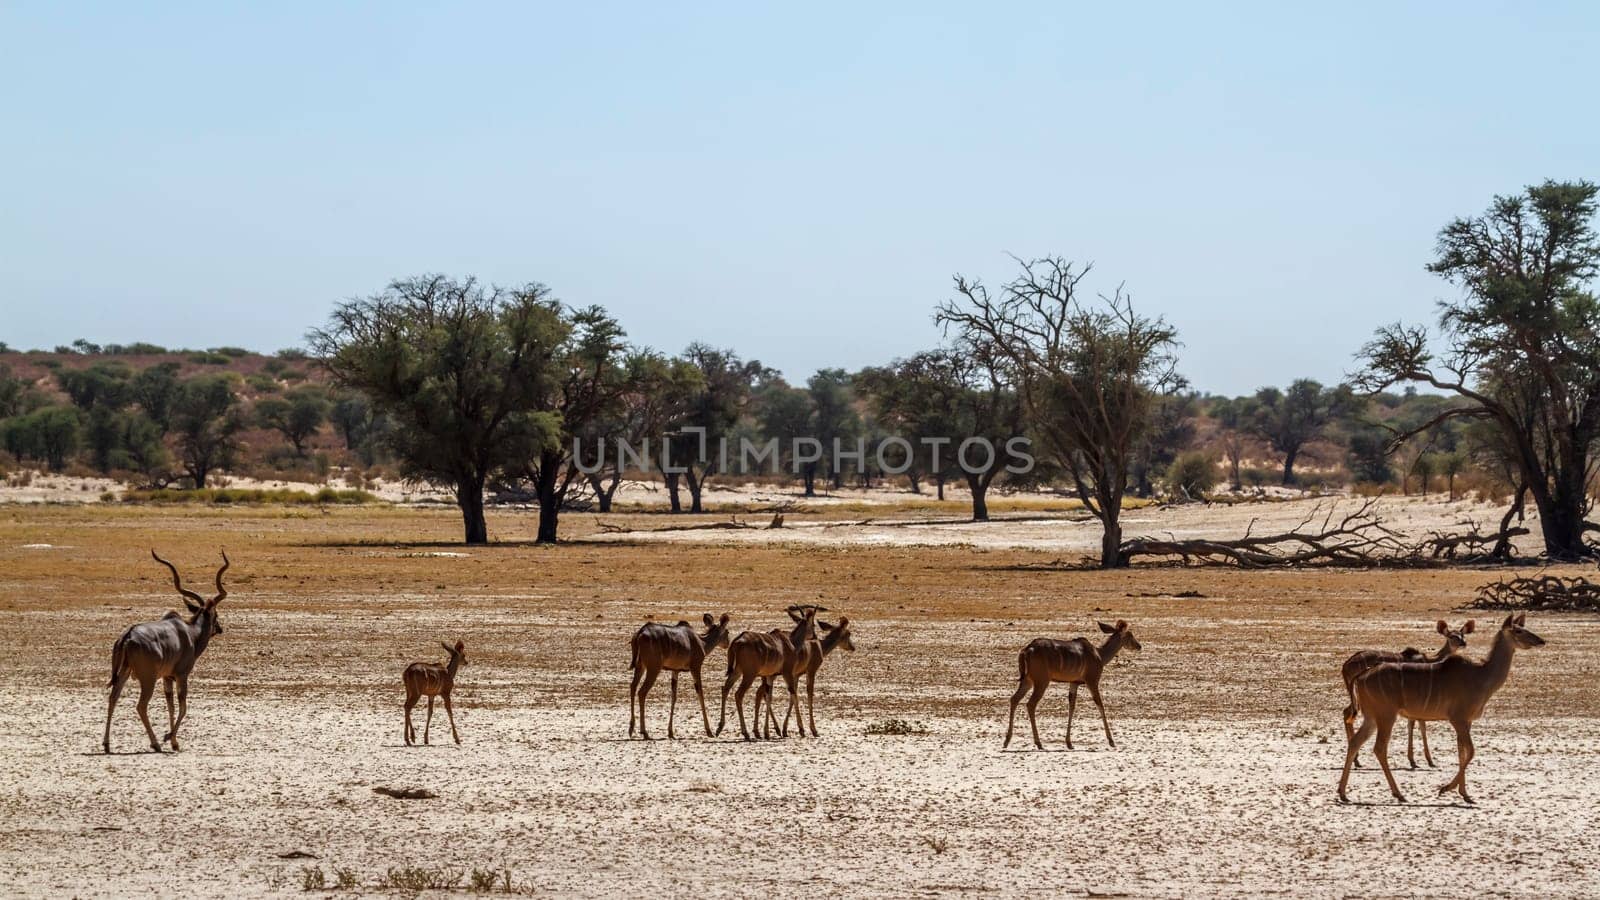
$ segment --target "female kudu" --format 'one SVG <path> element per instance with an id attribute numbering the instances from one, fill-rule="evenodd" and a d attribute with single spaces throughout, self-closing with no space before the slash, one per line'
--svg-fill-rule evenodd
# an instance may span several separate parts
<path id="1" fill-rule="evenodd" d="M 735 699 L 742 735 L 747 741 L 752 739 L 744 714 L 743 701 L 751 685 L 757 678 L 770 679 L 774 676 L 782 676 L 792 696 L 796 693 L 796 674 L 806 667 L 801 661 L 816 642 L 816 614 L 825 608 L 809 606 L 790 606 L 786 611 L 796 624 L 788 634 L 779 629 L 768 633 L 745 631 L 729 643 L 728 661 L 716 734 L 720 735 L 724 729 L 727 696 L 736 678 L 740 680 Z M 770 695 L 770 688 L 758 689 L 754 712 L 756 726 L 761 725 L 760 704 L 763 693 Z"/>
<path id="2" fill-rule="evenodd" d="M 1475 630 L 1475 620 L 1467 620 L 1459 630 L 1450 630 L 1445 620 L 1437 620 L 1435 630 L 1446 638 L 1443 646 L 1431 657 L 1414 648 L 1409 647 L 1397 653 L 1377 650 L 1363 650 L 1351 655 L 1343 665 L 1341 674 L 1350 701 L 1343 711 L 1343 720 L 1347 741 L 1354 733 L 1354 721 L 1357 711 L 1354 688 L 1355 679 L 1380 664 L 1392 662 L 1436 662 L 1465 649 L 1467 635 Z M 1417 768 L 1414 756 L 1414 738 L 1420 724 L 1425 761 L 1429 767 L 1434 767 L 1427 740 L 1426 723 L 1408 719 L 1408 759 L 1411 769 Z M 1355 767 L 1361 767 L 1358 759 Z"/>
<path id="3" fill-rule="evenodd" d="M 407 746 L 413 745 L 415 741 L 412 711 L 421 696 L 427 696 L 428 702 L 423 744 L 428 745 L 435 698 L 440 698 L 446 710 L 455 744 L 461 743 L 453 717 L 452 695 L 454 679 L 459 668 L 465 664 L 464 643 L 458 640 L 454 647 L 442 642 L 440 646 L 450 655 L 446 665 L 420 662 L 409 664 L 402 674 L 406 692 L 404 711 L 404 739 Z"/>
<path id="4" fill-rule="evenodd" d="M 1457 733 L 1458 773 L 1438 789 L 1441 795 L 1454 787 L 1465 802 L 1472 802 L 1466 787 L 1465 770 L 1476 752 L 1471 739 L 1471 723 L 1480 717 L 1487 703 L 1507 679 L 1515 650 L 1539 647 L 1547 642 L 1524 627 L 1525 613 L 1504 619 L 1487 659 L 1480 662 L 1455 654 L 1437 662 L 1381 664 L 1356 679 L 1355 700 L 1364 717 L 1359 730 L 1350 738 L 1338 790 L 1339 801 L 1347 801 L 1346 790 L 1351 767 L 1361 745 L 1376 731 L 1375 753 L 1394 798 L 1405 802 L 1389 767 L 1387 756 L 1388 742 L 1397 716 L 1402 714 L 1419 721 L 1449 721 Z"/>
<path id="5" fill-rule="evenodd" d="M 645 700 L 660 671 L 665 670 L 671 672 L 668 737 L 673 739 L 678 674 L 684 671 L 690 672 L 700 705 L 706 736 L 712 736 L 703 690 L 702 667 L 706 658 L 715 648 L 729 646 L 729 614 L 724 613 L 718 621 L 708 613 L 702 617 L 707 630 L 702 635 L 696 635 L 687 621 L 680 621 L 675 627 L 646 622 L 634 635 L 631 642 L 632 683 L 630 687 L 630 712 L 629 737 L 635 732 L 635 708 L 637 708 L 637 727 L 643 738 L 649 740 L 644 711 Z"/>
<path id="6" fill-rule="evenodd" d="M 1115 748 L 1102 700 L 1099 685 L 1104 668 L 1124 646 L 1133 651 L 1141 650 L 1141 646 L 1125 620 L 1118 620 L 1114 626 L 1101 622 L 1096 625 L 1109 636 L 1098 648 L 1082 637 L 1066 640 L 1039 638 L 1032 641 L 1018 654 L 1019 684 L 1011 699 L 1008 726 L 1003 748 L 1009 746 L 1013 731 L 1016 707 L 1031 686 L 1032 692 L 1026 705 L 1035 745 L 1039 749 L 1043 749 L 1036 723 L 1036 708 L 1050 682 L 1069 682 L 1069 714 L 1067 726 L 1067 748 L 1072 750 L 1071 729 L 1079 685 L 1086 685 L 1093 701 L 1099 709 L 1109 746 Z"/>

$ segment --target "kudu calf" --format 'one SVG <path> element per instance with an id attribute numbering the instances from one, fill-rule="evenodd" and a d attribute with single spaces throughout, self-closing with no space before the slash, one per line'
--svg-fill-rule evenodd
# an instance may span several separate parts
<path id="1" fill-rule="evenodd" d="M 127 678 L 131 675 L 138 678 L 141 687 L 137 710 L 153 750 L 160 752 L 162 742 L 157 740 L 148 715 L 148 705 L 157 680 L 163 680 L 170 729 L 162 741 L 170 742 L 174 751 L 179 750 L 178 729 L 186 717 L 188 676 L 213 636 L 221 635 L 223 631 L 216 607 L 227 595 L 222 578 L 231 563 L 222 551 L 223 564 L 215 576 L 216 595 L 210 601 L 183 587 L 176 568 L 151 550 L 151 556 L 171 571 L 174 586 L 183 598 L 190 615 L 186 619 L 176 611 L 168 612 L 161 620 L 133 625 L 114 643 L 111 663 L 110 694 L 103 743 L 104 752 L 110 753 L 110 732 L 112 716 Z M 173 700 L 175 684 L 178 698 L 178 712 L 174 719 Z"/>
<path id="2" fill-rule="evenodd" d="M 770 679 L 776 676 L 784 678 L 792 697 L 795 693 L 797 673 L 806 667 L 799 662 L 810 650 L 807 643 L 816 643 L 816 615 L 823 607 L 794 605 L 785 610 L 796 623 L 788 634 L 779 628 L 764 634 L 746 630 L 730 642 L 725 680 L 722 690 L 717 735 L 722 733 L 726 720 L 726 703 L 729 692 L 736 678 L 741 682 L 734 697 L 742 734 L 747 741 L 752 739 L 744 714 L 743 701 L 752 683 L 758 678 L 766 679 L 766 686 L 758 690 L 753 712 L 756 726 L 761 726 L 760 707 L 763 694 L 767 695 L 770 715 Z"/>
<path id="3" fill-rule="evenodd" d="M 1457 735 L 1458 769 L 1456 776 L 1438 789 L 1441 795 L 1454 787 L 1465 802 L 1472 802 L 1467 792 L 1465 771 L 1476 752 L 1471 739 L 1471 723 L 1480 717 L 1489 700 L 1507 679 L 1515 650 L 1542 646 L 1547 642 L 1525 628 L 1525 613 L 1504 619 L 1487 658 L 1481 662 L 1454 654 L 1436 662 L 1382 663 L 1355 679 L 1355 700 L 1363 716 L 1362 724 L 1349 741 L 1338 790 L 1339 800 L 1345 801 L 1350 770 L 1361 745 L 1376 731 L 1375 753 L 1394 798 L 1405 802 L 1386 759 L 1388 743 L 1396 718 L 1402 714 L 1419 721 L 1449 721 Z"/>
<path id="4" fill-rule="evenodd" d="M 1394 662 L 1436 662 L 1465 648 L 1467 635 L 1475 630 L 1475 620 L 1467 620 L 1460 629 L 1451 630 L 1443 619 L 1436 622 L 1436 631 L 1444 637 L 1444 643 L 1436 653 L 1430 656 L 1415 648 L 1408 647 L 1398 653 L 1378 650 L 1361 650 L 1351 655 L 1343 665 L 1341 675 L 1348 694 L 1349 701 L 1342 714 L 1347 741 L 1355 733 L 1354 720 L 1358 711 L 1355 699 L 1354 683 L 1359 676 L 1380 664 Z M 1415 735 L 1420 725 L 1416 720 L 1408 720 L 1408 739 L 1407 752 L 1410 768 L 1417 769 L 1414 754 Z M 1429 767 L 1435 767 L 1427 741 L 1426 722 L 1421 722 L 1420 727 L 1425 760 Z M 1354 765 L 1359 768 L 1360 764 L 1358 759 Z"/>
<path id="5" fill-rule="evenodd" d="M 1115 749 L 1100 692 L 1100 681 L 1104 668 L 1124 646 L 1133 651 L 1141 650 L 1141 645 L 1125 620 L 1118 620 L 1115 624 L 1097 623 L 1100 630 L 1109 635 L 1098 648 L 1082 637 L 1066 640 L 1039 638 L 1032 641 L 1018 654 L 1019 684 L 1010 701 L 1010 717 L 1003 747 L 1008 747 L 1012 738 L 1016 707 L 1031 686 L 1032 692 L 1026 705 L 1035 745 L 1039 749 L 1043 749 L 1036 723 L 1036 708 L 1050 682 L 1067 682 L 1070 686 L 1066 746 L 1072 750 L 1071 730 L 1079 685 L 1086 685 L 1093 701 L 1099 709 L 1108 743 Z"/>
<path id="6" fill-rule="evenodd" d="M 634 734 L 636 724 L 635 711 L 637 707 L 637 727 L 643 738 L 649 740 L 645 716 L 645 700 L 660 671 L 670 671 L 670 697 L 667 735 L 673 739 L 678 674 L 690 671 L 700 705 L 706 736 L 712 736 L 703 690 L 702 667 L 706 658 L 715 648 L 729 646 L 729 614 L 725 613 L 718 620 L 708 613 L 702 617 L 707 631 L 697 636 L 687 621 L 680 621 L 675 627 L 646 622 L 631 639 L 631 669 L 629 737 Z"/>
<path id="7" fill-rule="evenodd" d="M 455 744 L 461 743 L 453 717 L 452 695 L 454 679 L 460 667 L 465 664 L 464 643 L 459 640 L 453 647 L 441 641 L 440 645 L 449 655 L 446 665 L 421 662 L 410 663 L 403 673 L 403 681 L 406 691 L 404 710 L 404 743 L 409 746 L 414 744 L 415 738 L 412 711 L 421 696 L 427 696 L 428 701 L 423 744 L 428 745 L 435 698 L 441 699 L 446 710 Z"/>

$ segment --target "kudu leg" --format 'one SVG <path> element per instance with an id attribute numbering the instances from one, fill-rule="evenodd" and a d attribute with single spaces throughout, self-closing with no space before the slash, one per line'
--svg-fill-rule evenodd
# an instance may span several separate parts
<path id="1" fill-rule="evenodd" d="M 1069 687 L 1069 712 L 1066 731 L 1066 745 L 1069 750 L 1073 749 L 1072 736 L 1072 727 L 1078 695 L 1079 685 L 1075 683 Z"/>
<path id="2" fill-rule="evenodd" d="M 1432 759 L 1426 732 L 1426 721 L 1416 723 L 1418 728 L 1420 735 L 1426 764 L 1431 768 L 1438 768 Z"/>
<path id="3" fill-rule="evenodd" d="M 1392 794 L 1400 802 L 1405 802 L 1405 798 L 1399 789 L 1390 767 L 1388 757 L 1388 748 L 1394 725 L 1393 718 L 1378 722 L 1374 751 Z"/>
<path id="4" fill-rule="evenodd" d="M 103 745 L 104 753 L 110 754 L 110 731 L 113 714 L 126 681 L 126 676 L 119 675 L 111 681 Z"/>
<path id="5" fill-rule="evenodd" d="M 413 745 L 415 740 L 412 712 L 419 699 L 418 695 L 408 693 L 404 707 L 404 720 L 403 737 L 405 745 L 409 746 Z"/>
<path id="6" fill-rule="evenodd" d="M 1413 770 L 1417 769 L 1414 753 L 1416 732 L 1417 724 L 1415 720 L 1408 718 L 1408 727 L 1407 750 L 1408 762 L 1409 768 Z"/>
<path id="7" fill-rule="evenodd" d="M 163 678 L 163 692 L 168 718 L 168 731 L 162 740 L 166 742 L 170 740 L 176 728 L 176 723 L 174 697 L 175 693 L 173 678 Z"/>
<path id="8" fill-rule="evenodd" d="M 643 670 L 638 667 L 634 667 L 632 675 L 629 696 L 629 733 L 630 738 L 634 735 L 636 726 L 635 712 L 637 696 Z"/>
<path id="9" fill-rule="evenodd" d="M 1099 710 L 1108 744 L 1111 749 L 1115 749 L 1115 744 L 1110 731 L 1108 719 L 1098 685 L 1090 683 L 1088 686 L 1091 698 Z"/>
<path id="10" fill-rule="evenodd" d="M 1346 686 L 1349 697 L 1349 702 L 1342 712 L 1343 724 L 1348 744 L 1355 732 L 1354 720 L 1358 712 L 1358 708 L 1355 701 L 1352 684 L 1347 681 Z M 1354 767 L 1360 768 L 1361 766 L 1358 759 L 1353 762 Z"/>
<path id="11" fill-rule="evenodd" d="M 1048 681 L 1034 684 L 1033 689 L 1026 706 L 1036 748 L 1042 750 L 1043 748 L 1036 721 L 1036 710 L 1047 688 Z"/>
<path id="12" fill-rule="evenodd" d="M 1455 777 L 1439 788 L 1439 795 L 1444 794 L 1454 787 L 1465 802 L 1473 803 L 1467 792 L 1465 774 L 1468 764 L 1475 755 L 1475 748 L 1471 739 L 1471 721 L 1462 720 L 1451 723 L 1456 732 L 1458 751 L 1458 771 Z"/>
<path id="13" fill-rule="evenodd" d="M 674 727 L 675 711 L 678 677 L 679 672 L 673 671 L 669 680 L 669 712 L 667 733 L 669 739 L 675 739 Z"/>
<path id="14" fill-rule="evenodd" d="M 1003 745 L 1003 749 L 1008 747 L 1013 735 L 1016 709 L 1028 690 L 1029 684 L 1027 677 L 1019 677 L 1019 685 L 1010 700 L 1010 706 L 1007 730 Z"/>
<path id="15" fill-rule="evenodd" d="M 814 716 L 814 698 L 815 672 L 809 672 L 807 676 L 807 694 L 808 716 L 812 737 L 818 737 Z"/>
<path id="16" fill-rule="evenodd" d="M 140 689 L 140 694 L 137 704 L 137 710 L 142 723 L 147 733 L 151 748 L 157 752 L 161 752 L 161 745 L 157 739 L 148 715 L 148 705 L 154 691 L 155 681 L 152 679 L 148 681 L 141 680 Z"/>
<path id="17" fill-rule="evenodd" d="M 806 726 L 801 717 L 798 688 L 798 677 L 791 675 L 786 675 L 784 679 L 789 695 L 789 707 L 786 711 L 782 736 L 787 737 L 787 725 L 789 718 L 789 711 L 792 709 L 799 737 L 804 738 L 806 734 Z"/>
<path id="18" fill-rule="evenodd" d="M 1374 732 L 1376 727 L 1373 717 L 1367 714 L 1363 719 L 1359 729 L 1351 734 L 1347 742 L 1347 751 L 1338 788 L 1338 797 L 1341 802 L 1349 802 L 1346 794 L 1349 775 L 1359 749 Z"/>
<path id="19" fill-rule="evenodd" d="M 647 727 L 646 712 L 646 699 L 658 676 L 659 670 L 655 669 L 646 669 L 638 694 L 639 731 L 643 739 L 651 740 Z"/>
<path id="20" fill-rule="evenodd" d="M 424 741 L 424 745 L 430 744 L 431 720 L 434 711 L 435 699 L 435 695 L 428 695 L 427 711 L 425 720 Z"/>
<path id="21" fill-rule="evenodd" d="M 744 740 L 751 741 L 751 736 L 747 727 L 743 705 L 744 699 L 755 676 L 749 675 L 742 676 L 735 692 L 735 705 L 739 720 L 741 734 Z M 721 724 L 719 720 L 718 734 L 721 732 Z M 726 696 L 726 687 L 723 695 Z"/>
<path id="22" fill-rule="evenodd" d="M 443 704 L 446 710 L 454 742 L 458 745 L 461 743 L 453 716 L 453 704 L 450 694 L 447 693 L 442 695 Z"/>
<path id="23" fill-rule="evenodd" d="M 701 702 L 701 720 L 706 726 L 706 737 L 710 737 L 710 714 L 706 710 L 706 685 L 701 684 L 701 677 L 699 677 L 699 669 L 694 669 L 694 697 L 698 697 Z"/>
<path id="24" fill-rule="evenodd" d="M 177 732 L 186 721 L 188 685 L 186 676 L 180 676 L 176 678 L 178 709 L 177 720 L 172 733 L 172 737 L 175 742 Z M 177 749 L 176 742 L 173 748 Z"/>
<path id="25" fill-rule="evenodd" d="M 721 698 L 719 710 L 719 722 L 714 734 L 720 736 L 724 728 L 726 720 L 725 715 L 728 695 L 736 676 L 730 665 L 721 690 Z"/>

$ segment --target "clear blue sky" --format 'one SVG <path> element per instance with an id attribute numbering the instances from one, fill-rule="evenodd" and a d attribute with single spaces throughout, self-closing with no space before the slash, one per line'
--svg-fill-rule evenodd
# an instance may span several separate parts
<path id="1" fill-rule="evenodd" d="M 340 299 L 377 290 L 395 276 L 431 271 L 550 284 L 567 303 L 609 307 L 638 342 L 677 352 L 694 339 L 730 347 L 801 378 L 819 366 L 861 367 L 936 343 L 931 311 L 957 270 L 998 282 L 1012 271 L 1007 252 L 1095 261 L 1097 289 L 1125 282 L 1144 311 L 1166 315 L 1181 330 L 1183 370 L 1200 389 L 1236 393 L 1306 375 L 1336 381 L 1377 324 L 1428 318 L 1449 287 L 1423 271 L 1441 224 L 1542 178 L 1600 178 L 1600 116 L 1595 115 L 1600 7 L 1591 3 L 1281 4 L 692 4 L 407 5 L 303 4 L 6 4 L 0 7 L 0 339 L 22 348 L 88 339 L 271 349 L 295 344 Z"/>

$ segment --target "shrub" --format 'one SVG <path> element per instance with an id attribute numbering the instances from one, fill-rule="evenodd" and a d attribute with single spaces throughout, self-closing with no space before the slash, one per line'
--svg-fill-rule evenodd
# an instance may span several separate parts
<path id="1" fill-rule="evenodd" d="M 191 353 L 187 358 L 189 362 L 198 365 L 227 365 L 232 359 L 224 354 L 207 351 Z"/>
<path id="2" fill-rule="evenodd" d="M 207 352 L 231 358 L 239 358 L 250 355 L 250 351 L 243 348 L 228 346 L 212 348 Z"/>
<path id="3" fill-rule="evenodd" d="M 277 489 L 215 488 L 188 490 L 166 488 L 126 491 L 122 498 L 125 503 L 205 503 L 216 505 L 249 504 L 327 505 L 352 505 L 378 502 L 378 497 L 365 491 L 325 487 L 313 492 L 283 488 Z"/>
<path id="4" fill-rule="evenodd" d="M 1190 451 L 1179 454 L 1169 467 L 1165 477 L 1168 490 L 1174 493 L 1185 492 L 1189 497 L 1199 498 L 1213 489 L 1219 480 L 1217 460 L 1211 454 L 1201 451 Z"/>

